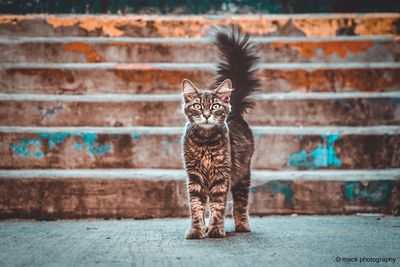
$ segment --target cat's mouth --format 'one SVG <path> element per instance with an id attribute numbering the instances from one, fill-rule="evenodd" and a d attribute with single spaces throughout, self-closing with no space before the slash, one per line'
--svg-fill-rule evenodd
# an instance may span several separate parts
<path id="1" fill-rule="evenodd" d="M 200 126 L 206 128 L 210 128 L 214 126 L 215 124 L 208 121 L 204 121 L 204 122 L 199 123 Z"/>

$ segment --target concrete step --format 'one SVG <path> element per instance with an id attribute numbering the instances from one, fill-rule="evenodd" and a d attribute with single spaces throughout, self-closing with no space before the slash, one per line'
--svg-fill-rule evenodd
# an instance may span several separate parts
<path id="1" fill-rule="evenodd" d="M 182 168 L 181 143 L 181 136 L 183 131 L 181 127 L 81 127 L 59 127 L 55 128 L 37 127 L 8 127 L 2 126 L 0 130 L 0 169 L 60 168 L 68 169 L 91 168 Z M 274 170 L 291 169 L 373 169 L 400 168 L 400 126 L 346 127 L 273 127 L 261 126 L 253 128 L 256 150 L 252 162 L 252 167 L 256 169 L 270 169 Z"/>
<path id="2" fill-rule="evenodd" d="M 3 63 L 9 63 L 28 62 L 32 63 L 105 62 L 139 63 L 146 62 L 207 63 L 216 61 L 218 54 L 215 47 L 205 38 L 135 38 L 123 37 L 118 38 L 96 37 L 54 37 L 50 38 L 30 37 L 0 37 L 0 58 Z M 262 56 L 262 63 L 284 62 L 389 62 L 400 61 L 400 38 L 393 36 L 349 36 L 345 37 L 311 38 L 303 37 L 256 37 L 252 39 Z"/>
<path id="3" fill-rule="evenodd" d="M 223 16 L 137 16 L 134 15 L 118 16 L 69 15 L 65 16 L 45 15 L 28 15 L 24 16 L 14 15 L 0 15 L 0 35 L 9 36 L 102 36 L 119 37 L 123 36 L 138 37 L 202 37 L 211 25 L 225 25 L 233 23 L 237 24 L 253 35 L 264 36 L 305 36 L 309 37 L 318 36 L 363 35 L 373 35 L 400 34 L 397 24 L 400 17 L 399 13 L 385 13 L 353 14 L 325 14 L 283 15 L 245 15 Z"/>
<path id="4" fill-rule="evenodd" d="M 182 126 L 185 122 L 182 106 L 182 95 L 120 95 L 116 94 L 96 95 L 54 95 L 32 94 L 0 94 L 0 125 L 7 126 L 142 126 Z M 322 125 L 320 126 L 337 125 L 362 126 L 367 125 L 400 125 L 400 92 L 372 93 L 353 93 L 282 93 L 260 94 L 256 96 L 256 108 L 245 117 L 251 125 L 295 126 Z"/>
<path id="5" fill-rule="evenodd" d="M 68 94 L 101 93 L 180 93 L 182 79 L 188 78 L 196 82 L 200 86 L 208 86 L 215 76 L 215 66 L 211 64 L 197 63 L 154 63 L 132 64 L 104 63 L 68 63 L 62 64 L 16 63 L 16 64 L 0 64 L 0 92 L 5 93 L 37 93 Z M 259 76 L 264 79 L 263 92 L 289 92 L 293 91 L 314 92 L 359 91 L 383 91 L 398 90 L 400 86 L 400 63 L 393 63 L 379 62 L 375 63 L 281 63 L 261 64 Z"/>
<path id="6" fill-rule="evenodd" d="M 126 169 L 121 170 L 0 170 L 0 193 L 5 197 L 0 198 L 0 219 L 12 218 L 37 219 L 107 218 L 147 218 L 180 217 L 189 215 L 186 191 L 185 174 L 183 170 L 149 169 Z M 346 171 L 253 171 L 250 198 L 250 215 L 287 214 L 295 213 L 304 214 L 354 214 L 360 212 L 385 213 L 389 214 L 400 205 L 400 169 L 366 171 L 362 170 Z M 231 204 L 229 200 L 228 209 L 230 210 Z"/>

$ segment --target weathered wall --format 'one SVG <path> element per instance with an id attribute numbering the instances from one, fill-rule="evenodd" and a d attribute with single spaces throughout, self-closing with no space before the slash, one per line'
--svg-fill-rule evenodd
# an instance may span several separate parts
<path id="1" fill-rule="evenodd" d="M 231 12 L 232 13 L 301 13 L 334 12 L 382 12 L 386 11 L 393 12 L 400 11 L 400 5 L 398 1 L 394 0 L 374 0 L 370 1 L 354 0 L 350 1 L 342 0 L 257 0 L 215 0 L 211 1 L 193 0 L 139 0 L 135 1 L 119 0 L 71 0 L 67 1 L 63 0 L 39 0 L 13 1 L 9 0 L 0 2 L 0 9 L 2 13 L 12 13 L 16 14 L 35 13 L 130 13 L 164 13 L 187 14 Z"/>
<path id="2" fill-rule="evenodd" d="M 75 218 L 136 218 L 189 216 L 181 150 L 181 136 L 184 117 L 180 109 L 180 83 L 183 78 L 190 78 L 200 87 L 208 86 L 216 73 L 213 64 L 217 55 L 204 38 L 210 26 L 236 23 L 254 36 L 257 49 L 265 54 L 258 74 L 264 84 L 256 98 L 257 106 L 246 118 L 253 127 L 256 150 L 252 163 L 252 178 L 250 211 L 252 215 L 281 214 L 351 214 L 359 212 L 398 214 L 400 207 L 400 72 L 399 13 L 379 14 L 337 14 L 210 16 L 104 16 L 82 15 L 65 16 L 43 15 L 0 15 L 0 219 L 15 218 L 50 219 Z M 151 5 L 159 1 L 146 1 Z"/>

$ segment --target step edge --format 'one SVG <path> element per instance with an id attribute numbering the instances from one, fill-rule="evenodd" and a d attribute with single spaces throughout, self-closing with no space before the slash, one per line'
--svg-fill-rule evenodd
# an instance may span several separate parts
<path id="1" fill-rule="evenodd" d="M 28 170 L 0 170 L 0 179 L 90 179 L 113 180 L 119 179 L 142 180 L 148 180 L 152 181 L 161 180 L 186 181 L 186 175 L 184 169 L 72 169 L 30 169 Z M 322 170 L 280 171 L 258 170 L 252 170 L 252 180 L 256 182 L 279 180 L 291 180 L 295 181 L 300 180 L 331 181 L 364 181 L 387 180 L 400 180 L 400 169 L 384 169 L 380 170 Z"/>
<path id="2" fill-rule="evenodd" d="M 91 44 L 126 43 L 130 43 L 134 44 L 139 43 L 157 44 L 168 43 L 186 44 L 199 43 L 210 44 L 210 39 L 206 37 L 189 37 L 185 38 L 181 37 L 105 37 L 101 36 L 97 37 L 80 37 L 76 36 L 58 37 L 40 37 L 18 36 L 0 36 L 0 44 L 7 44 L 38 43 L 49 43 L 60 44 L 76 42 L 81 42 Z M 279 43 L 286 42 L 290 43 L 301 42 L 331 42 L 354 41 L 354 42 L 361 41 L 388 41 L 395 42 L 400 35 L 395 35 L 384 34 L 380 35 L 371 35 L 349 36 L 326 36 L 322 37 L 290 36 L 267 36 L 263 37 L 255 36 L 251 36 L 251 41 L 256 44 L 270 43 L 279 42 Z"/>
<path id="3" fill-rule="evenodd" d="M 87 19 L 110 20 L 128 21 L 133 19 L 152 20 L 162 21 L 163 20 L 174 20 L 191 19 L 198 20 L 199 18 L 206 19 L 250 19 L 252 18 L 257 19 L 263 18 L 264 19 L 274 19 L 278 18 L 285 19 L 289 18 L 300 19 L 319 19 L 324 18 L 328 19 L 337 18 L 385 18 L 400 17 L 399 13 L 393 12 L 377 12 L 357 13 L 353 12 L 351 13 L 344 13 L 338 12 L 336 13 L 307 13 L 285 14 L 233 14 L 209 15 L 205 14 L 201 15 L 149 15 L 127 14 L 123 15 L 123 16 L 115 14 L 103 14 L 99 15 L 89 14 L 29 14 L 25 15 L 5 14 L 0 15 L 0 19 L 10 19 L 14 18 L 19 19 L 44 19 L 48 18 L 73 19 Z"/>
<path id="4" fill-rule="evenodd" d="M 182 100 L 181 94 L 101 94 L 66 94 L 62 95 L 58 94 L 46 94 L 12 93 L 0 93 L 0 101 L 40 101 L 49 102 L 53 101 L 72 102 L 141 102 L 178 101 Z M 396 90 L 381 92 L 299 92 L 277 93 L 259 93 L 254 95 L 254 99 L 257 101 L 276 100 L 319 100 L 342 99 L 380 98 L 400 98 L 400 88 Z"/>
<path id="5" fill-rule="evenodd" d="M 0 69 L 69 69 L 73 70 L 86 69 L 122 70 L 147 70 L 151 69 L 158 70 L 169 70 L 184 71 L 193 70 L 216 71 L 218 67 L 213 63 L 162 63 L 158 62 L 144 63 L 123 63 L 108 62 L 104 63 L 0 63 Z M 306 70 L 310 71 L 324 69 L 330 69 L 334 70 L 339 69 L 369 69 L 400 68 L 400 62 L 356 62 L 352 63 L 346 62 L 327 63 L 319 62 L 309 62 L 305 63 L 299 62 L 294 63 L 262 63 L 258 65 L 260 71 L 265 70 Z"/>
<path id="6" fill-rule="evenodd" d="M 250 127 L 255 135 L 324 135 L 400 135 L 400 126 L 392 125 L 368 126 L 258 126 L 254 125 Z M 85 126 L 63 127 L 10 126 L 0 126 L 0 133 L 64 133 L 66 132 L 72 134 L 92 133 L 101 134 L 130 134 L 137 133 L 143 135 L 179 135 L 184 133 L 184 126 L 138 126 L 116 127 L 89 127 Z"/>

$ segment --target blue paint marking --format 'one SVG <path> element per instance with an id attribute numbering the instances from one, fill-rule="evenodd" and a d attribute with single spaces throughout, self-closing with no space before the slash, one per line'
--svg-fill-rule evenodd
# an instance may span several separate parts
<path id="1" fill-rule="evenodd" d="M 346 182 L 344 188 L 344 195 L 347 200 L 351 202 L 355 202 L 360 201 L 369 203 L 375 206 L 386 206 L 390 203 L 391 199 L 392 192 L 393 186 L 393 181 L 372 181 L 365 185 L 361 182 L 355 181 L 353 182 Z"/>
<path id="2" fill-rule="evenodd" d="M 271 181 L 264 184 L 257 186 L 251 188 L 250 191 L 253 193 L 261 192 L 280 193 L 284 195 L 285 197 L 285 204 L 288 205 L 293 205 L 294 201 L 293 196 L 294 198 L 294 193 L 292 187 L 292 181 Z"/>
<path id="3" fill-rule="evenodd" d="M 38 136 L 44 139 L 48 139 L 49 148 L 54 149 L 59 144 L 63 144 L 68 137 L 73 136 L 69 133 L 38 133 Z"/>
<path id="4" fill-rule="evenodd" d="M 142 137 L 142 135 L 138 133 L 134 132 L 136 133 L 132 133 L 131 136 L 131 138 L 135 141 L 139 141 Z"/>
<path id="5" fill-rule="evenodd" d="M 12 144 L 11 146 L 14 152 L 18 155 L 24 157 L 33 157 L 40 158 L 44 157 L 44 153 L 41 150 L 41 141 L 37 139 L 31 139 L 23 140 L 25 139 L 20 139 L 18 143 L 19 144 Z"/>
<path id="6" fill-rule="evenodd" d="M 100 144 L 97 140 L 98 136 L 94 133 L 67 133 L 38 133 L 39 137 L 46 140 L 47 138 L 48 147 L 51 149 L 55 149 L 60 144 L 64 144 L 67 138 L 72 137 L 82 137 L 82 141 L 74 140 L 72 144 L 74 149 L 81 152 L 85 147 L 89 154 L 97 156 L 103 155 L 109 152 L 112 148 L 112 144 Z M 44 157 L 44 154 L 41 149 L 42 145 L 41 140 L 37 139 L 21 139 L 18 144 L 12 144 L 11 146 L 15 153 L 21 156 L 28 157 Z"/>
<path id="7" fill-rule="evenodd" d="M 37 109 L 43 113 L 42 118 L 42 119 L 48 117 L 49 115 L 53 115 L 58 111 L 63 109 L 63 105 L 59 105 L 52 108 L 48 108 L 42 107 L 40 104 Z"/>
<path id="8" fill-rule="evenodd" d="M 341 138 L 339 135 L 322 135 L 321 137 L 326 141 L 322 144 L 318 144 L 317 148 L 309 153 L 307 153 L 304 149 L 296 153 L 291 154 L 287 164 L 287 166 L 294 167 L 302 167 L 306 169 L 314 169 L 328 167 L 332 166 L 337 167 L 341 166 L 341 162 L 340 158 L 336 155 L 334 147 L 334 142 Z"/>
<path id="9" fill-rule="evenodd" d="M 400 103 L 400 98 L 389 98 L 388 101 L 389 104 L 394 105 L 399 105 Z"/>
<path id="10" fill-rule="evenodd" d="M 83 139 L 83 143 L 87 149 L 90 154 L 95 155 L 102 155 L 107 153 L 112 149 L 112 145 L 110 144 L 100 144 L 97 140 L 97 134 L 93 133 L 83 133 L 79 134 L 81 135 Z"/>
<path id="11" fill-rule="evenodd" d="M 253 133 L 254 139 L 256 140 L 260 139 L 261 135 L 262 134 L 257 133 Z"/>
<path id="12" fill-rule="evenodd" d="M 75 150 L 80 151 L 82 151 L 84 146 L 82 146 L 84 145 L 76 141 L 73 142 L 73 148 L 74 146 Z"/>

